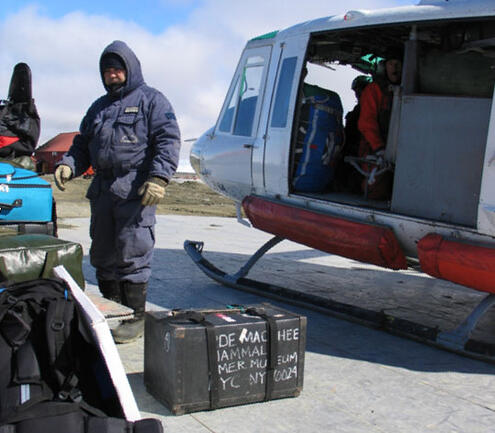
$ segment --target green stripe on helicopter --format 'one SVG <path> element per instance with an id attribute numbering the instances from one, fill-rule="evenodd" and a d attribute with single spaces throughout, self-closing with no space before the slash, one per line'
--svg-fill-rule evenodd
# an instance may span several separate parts
<path id="1" fill-rule="evenodd" d="M 279 31 L 277 30 L 278 31 L 273 31 L 256 37 L 251 39 L 250 41 L 260 40 L 271 39 L 275 37 Z"/>

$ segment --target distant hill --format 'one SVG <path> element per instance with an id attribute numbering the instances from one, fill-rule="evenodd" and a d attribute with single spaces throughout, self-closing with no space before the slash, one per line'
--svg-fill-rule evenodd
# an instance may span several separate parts
<path id="1" fill-rule="evenodd" d="M 186 172 L 176 172 L 172 179 L 173 182 L 183 183 L 184 182 L 202 182 L 198 175 L 196 173 Z"/>

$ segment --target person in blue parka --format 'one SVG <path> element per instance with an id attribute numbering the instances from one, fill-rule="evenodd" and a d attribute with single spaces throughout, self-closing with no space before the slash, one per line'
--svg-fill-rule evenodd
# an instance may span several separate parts
<path id="1" fill-rule="evenodd" d="M 151 272 L 151 262 L 154 244 L 155 206 L 164 195 L 166 186 L 177 169 L 180 146 L 180 134 L 173 108 L 165 96 L 157 90 L 146 85 L 142 75 L 140 63 L 133 51 L 123 41 L 115 41 L 104 49 L 100 59 L 100 73 L 107 93 L 92 104 L 82 121 L 79 134 L 75 136 L 72 146 L 59 163 L 55 172 L 55 181 L 58 188 L 65 191 L 64 184 L 71 179 L 81 175 L 92 165 L 95 175 L 87 192 L 91 208 L 90 234 L 92 242 L 90 250 L 91 264 L 95 267 L 99 288 L 104 297 L 122 303 L 134 310 L 134 319 L 123 322 L 112 331 L 114 340 L 119 343 L 129 342 L 141 336 L 144 330 L 144 315 L 147 285 Z"/>

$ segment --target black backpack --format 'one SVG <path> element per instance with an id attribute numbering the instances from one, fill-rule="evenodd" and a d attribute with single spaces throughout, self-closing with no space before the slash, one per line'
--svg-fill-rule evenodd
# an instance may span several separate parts
<path id="1" fill-rule="evenodd" d="M 69 433 L 163 433 L 161 422 L 154 419 L 146 419 L 133 423 L 125 420 L 122 408 L 105 363 L 87 330 L 84 319 L 65 281 L 56 279 L 39 279 L 0 287 L 0 433 L 49 433 L 61 431 Z"/>
<path id="2" fill-rule="evenodd" d="M 11 80 L 8 95 L 8 99 L 4 101 L 0 101 L 0 157 L 10 159 L 22 156 L 29 156 L 33 153 L 38 141 L 40 133 L 40 118 L 35 105 L 34 99 L 32 98 L 31 71 L 28 65 L 24 63 L 18 63 L 14 68 L 13 74 Z"/>

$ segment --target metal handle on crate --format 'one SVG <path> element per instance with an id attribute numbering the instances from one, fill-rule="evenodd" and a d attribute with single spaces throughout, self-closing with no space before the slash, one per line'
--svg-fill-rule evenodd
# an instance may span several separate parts
<path id="1" fill-rule="evenodd" d="M 4 210 L 10 210 L 14 208 L 17 208 L 22 207 L 23 204 L 22 199 L 16 199 L 12 204 L 4 203 L 0 203 L 0 211 Z"/>

